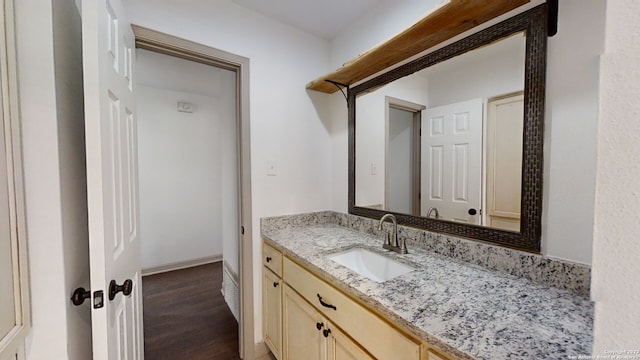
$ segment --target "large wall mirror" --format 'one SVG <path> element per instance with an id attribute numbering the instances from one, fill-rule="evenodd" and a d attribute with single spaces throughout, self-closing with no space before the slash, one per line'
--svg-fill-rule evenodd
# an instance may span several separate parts
<path id="1" fill-rule="evenodd" d="M 349 213 L 378 219 L 385 213 L 395 213 L 399 223 L 435 231 L 481 240 L 535 252 L 540 251 L 544 103 L 547 25 L 547 10 L 544 4 L 488 28 L 349 89 Z"/>

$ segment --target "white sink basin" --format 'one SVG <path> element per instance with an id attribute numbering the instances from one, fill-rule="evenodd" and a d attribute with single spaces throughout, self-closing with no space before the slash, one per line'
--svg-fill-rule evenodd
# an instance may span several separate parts
<path id="1" fill-rule="evenodd" d="M 329 256 L 330 259 L 368 278 L 377 282 L 383 282 L 415 270 L 414 268 L 377 253 L 361 248 L 354 248 Z"/>

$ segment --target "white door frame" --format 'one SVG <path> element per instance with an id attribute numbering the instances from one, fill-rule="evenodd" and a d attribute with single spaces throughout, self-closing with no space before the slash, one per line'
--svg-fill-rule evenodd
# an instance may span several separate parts
<path id="1" fill-rule="evenodd" d="M 412 140 L 413 142 L 411 151 L 413 156 L 412 167 L 415 171 L 413 172 L 411 181 L 413 194 L 420 194 L 421 190 L 420 186 L 421 182 L 421 160 L 420 156 L 421 128 L 421 112 L 426 109 L 425 105 L 415 103 L 386 95 L 385 100 L 385 181 L 384 204 L 384 209 L 389 210 L 389 132 L 390 110 L 392 108 L 403 110 L 413 113 L 413 119 Z M 419 196 L 414 198 L 412 205 L 412 209 L 413 215 L 420 216 L 420 201 Z"/>
<path id="2" fill-rule="evenodd" d="M 5 156 L 6 164 L 7 189 L 9 204 L 2 204 L 2 206 L 8 205 L 10 229 L 14 307 L 14 326 L 5 334 L 0 334 L 0 358 L 25 359 L 25 340 L 31 328 L 30 293 L 28 266 L 25 195 L 23 172 L 22 141 L 18 96 L 16 44 L 15 39 L 14 0 L 0 0 L 0 134 L 4 139 L 4 148 L 2 152 Z"/>
<path id="3" fill-rule="evenodd" d="M 239 288 L 240 296 L 239 333 L 240 357 L 244 359 L 255 359 L 253 284 L 253 249 L 251 209 L 251 180 L 249 97 L 249 59 L 241 56 L 135 25 L 132 25 L 136 42 L 136 47 L 233 71 L 236 75 L 237 121 L 237 143 L 239 188 L 238 197 L 238 208 L 241 227 L 239 234 L 239 274 L 240 284 Z"/>

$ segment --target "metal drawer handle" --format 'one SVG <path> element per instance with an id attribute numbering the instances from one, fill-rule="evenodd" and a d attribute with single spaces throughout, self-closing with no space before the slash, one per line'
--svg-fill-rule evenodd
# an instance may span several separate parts
<path id="1" fill-rule="evenodd" d="M 328 337 L 331 332 L 331 330 L 329 329 L 325 329 L 327 330 L 323 330 L 323 334 L 325 338 Z"/>
<path id="2" fill-rule="evenodd" d="M 328 308 L 332 308 L 332 309 L 337 311 L 337 310 L 336 306 L 326 303 L 323 301 L 321 296 L 319 295 L 321 294 L 317 294 L 318 299 L 321 305 Z"/>
<path id="3" fill-rule="evenodd" d="M 323 329 L 321 328 L 324 327 L 324 324 L 325 323 L 320 322 L 316 323 L 316 328 L 319 330 Z"/>
<path id="4" fill-rule="evenodd" d="M 276 287 L 280 284 L 277 282 L 273 282 L 273 286 Z"/>
<path id="5" fill-rule="evenodd" d="M 271 257 L 266 257 L 266 262 L 269 262 L 273 259 Z"/>

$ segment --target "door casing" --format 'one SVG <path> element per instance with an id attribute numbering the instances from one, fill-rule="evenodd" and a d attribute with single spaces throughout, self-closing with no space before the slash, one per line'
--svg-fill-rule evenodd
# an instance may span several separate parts
<path id="1" fill-rule="evenodd" d="M 240 311 L 239 331 L 240 357 L 244 359 L 255 359 L 256 352 L 254 336 L 253 257 L 252 219 L 251 212 L 251 176 L 250 141 L 249 96 L 249 59 L 238 55 L 136 25 L 132 25 L 135 37 L 136 48 L 148 50 L 233 71 L 236 75 L 237 141 L 239 191 L 238 196 L 239 212 L 238 216 L 241 226 L 239 245 Z"/>

